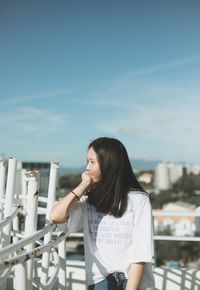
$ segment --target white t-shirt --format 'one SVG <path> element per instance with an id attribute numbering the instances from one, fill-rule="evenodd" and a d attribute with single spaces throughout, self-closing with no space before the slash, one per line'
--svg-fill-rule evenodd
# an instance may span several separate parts
<path id="1" fill-rule="evenodd" d="M 68 232 L 69 233 L 78 231 L 83 228 L 84 236 L 85 259 L 86 267 L 86 279 L 88 285 L 97 283 L 104 279 L 108 275 L 113 272 L 124 272 L 127 278 L 128 269 L 131 263 L 140 262 L 145 262 L 144 274 L 138 290 L 150 290 L 154 289 L 154 279 L 152 269 L 153 245 L 152 220 L 152 212 L 149 197 L 144 193 L 132 191 L 128 195 L 128 204 L 126 212 L 119 218 L 97 212 L 94 207 L 88 204 L 86 197 L 82 198 L 70 215 L 68 222 L 62 225 L 60 229 Z"/>

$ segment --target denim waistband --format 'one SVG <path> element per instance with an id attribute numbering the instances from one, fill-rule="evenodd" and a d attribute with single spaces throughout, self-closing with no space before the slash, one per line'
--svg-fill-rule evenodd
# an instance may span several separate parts
<path id="1" fill-rule="evenodd" d="M 124 273 L 120 272 L 114 272 L 110 274 L 105 278 L 105 279 L 95 284 L 91 285 L 89 285 L 88 289 L 91 290 L 125 290 L 126 286 L 127 280 Z"/>
<path id="2" fill-rule="evenodd" d="M 120 279 L 126 279 L 125 274 L 122 272 L 114 272 L 109 275 L 111 275 L 115 277 L 115 279 L 119 280 Z"/>

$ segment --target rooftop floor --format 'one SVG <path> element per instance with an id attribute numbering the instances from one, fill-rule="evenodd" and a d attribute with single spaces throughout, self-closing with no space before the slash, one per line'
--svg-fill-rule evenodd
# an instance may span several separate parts
<path id="1" fill-rule="evenodd" d="M 200 290 L 200 269 L 190 269 L 184 268 L 176 269 L 164 267 L 154 267 L 154 273 L 156 288 L 156 290 Z M 68 260 L 66 264 L 67 270 L 67 290 L 87 290 L 86 282 L 85 277 L 85 265 L 84 261 Z M 40 277 L 41 268 L 39 267 L 36 275 L 36 279 Z M 58 286 L 56 282 L 52 290 L 57 290 Z"/>

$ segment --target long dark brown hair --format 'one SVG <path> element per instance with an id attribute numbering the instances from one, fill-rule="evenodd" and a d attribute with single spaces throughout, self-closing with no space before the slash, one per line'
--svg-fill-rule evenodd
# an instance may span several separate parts
<path id="1" fill-rule="evenodd" d="M 88 151 L 92 147 L 97 155 L 98 160 L 101 172 L 101 180 L 96 185 L 92 191 L 88 193 L 88 203 L 95 206 L 96 210 L 103 213 L 112 215 L 116 217 L 121 217 L 127 208 L 128 194 L 130 190 L 136 191 L 140 191 L 145 192 L 137 180 L 133 172 L 132 168 L 126 149 L 122 143 L 118 140 L 113 138 L 105 137 L 101 137 L 91 142 L 88 147 Z"/>

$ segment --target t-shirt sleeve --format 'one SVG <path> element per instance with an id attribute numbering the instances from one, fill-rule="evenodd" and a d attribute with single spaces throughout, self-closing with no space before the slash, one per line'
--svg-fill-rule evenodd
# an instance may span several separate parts
<path id="1" fill-rule="evenodd" d="M 83 204 L 82 202 L 78 202 L 76 206 L 73 210 L 69 216 L 68 221 L 65 223 L 59 225 L 58 230 L 69 234 L 72 233 L 76 232 L 82 229 L 83 227 Z"/>
<path id="2" fill-rule="evenodd" d="M 143 194 L 137 194 L 136 192 L 133 203 L 134 213 L 133 239 L 131 253 L 131 261 L 132 263 L 141 262 L 152 262 L 153 254 L 153 227 L 152 210 L 149 198 L 147 195 Z"/>

